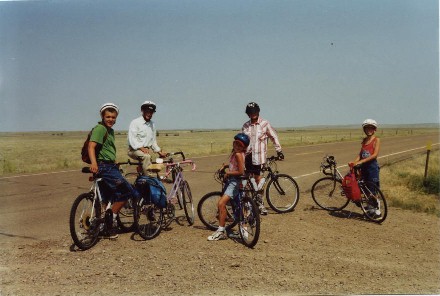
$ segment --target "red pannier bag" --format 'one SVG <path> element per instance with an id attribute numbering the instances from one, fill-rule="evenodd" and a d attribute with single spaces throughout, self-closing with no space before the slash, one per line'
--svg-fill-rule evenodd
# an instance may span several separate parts
<path id="1" fill-rule="evenodd" d="M 342 181 L 342 186 L 346 197 L 352 200 L 357 201 L 361 199 L 361 193 L 359 188 L 354 170 L 351 168 L 349 173 L 347 173 L 344 177 Z"/>

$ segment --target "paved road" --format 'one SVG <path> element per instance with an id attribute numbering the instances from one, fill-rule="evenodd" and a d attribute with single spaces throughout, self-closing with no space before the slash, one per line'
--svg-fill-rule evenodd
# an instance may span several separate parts
<path id="1" fill-rule="evenodd" d="M 0 215 L 0 243 L 13 244 L 19 240 L 34 240 L 55 239 L 68 233 L 68 217 L 71 205 L 75 197 L 89 189 L 88 176 L 77 171 L 68 171 L 22 176 L 4 177 L 0 179 L 0 198 L 1 202 Z M 278 169 L 295 177 L 299 184 L 301 192 L 300 207 L 304 200 L 310 198 L 309 189 L 319 175 L 319 166 L 322 159 L 326 154 L 334 155 L 340 165 L 345 165 L 354 158 L 361 145 L 357 142 L 340 142 L 289 148 L 283 149 L 287 160 L 279 162 Z M 422 136 L 383 138 L 382 142 L 380 163 L 383 164 L 405 156 L 424 151 L 428 140 L 433 143 L 434 147 L 438 147 L 439 135 L 424 135 Z M 197 172 L 186 172 L 185 176 L 191 185 L 192 191 L 196 202 L 206 193 L 215 189 L 219 186 L 213 179 L 213 173 L 221 163 L 227 160 L 226 155 L 198 158 L 194 158 L 197 164 Z"/>

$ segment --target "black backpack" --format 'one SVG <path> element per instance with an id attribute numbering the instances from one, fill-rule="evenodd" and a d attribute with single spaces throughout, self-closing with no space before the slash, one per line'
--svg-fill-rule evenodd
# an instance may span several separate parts
<path id="1" fill-rule="evenodd" d="M 93 128 L 89 133 L 86 140 L 83 145 L 81 152 L 82 161 L 83 161 L 88 164 L 91 164 L 91 160 L 89 156 L 88 149 L 88 147 L 93 130 Z M 104 134 L 103 144 L 97 144 L 97 148 L 95 149 L 96 155 L 97 157 L 103 145 L 107 139 L 108 135 L 108 131 L 107 130 L 105 136 Z"/>

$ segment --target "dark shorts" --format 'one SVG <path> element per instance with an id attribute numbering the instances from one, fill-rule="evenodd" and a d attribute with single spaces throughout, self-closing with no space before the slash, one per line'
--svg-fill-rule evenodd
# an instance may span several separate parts
<path id="1" fill-rule="evenodd" d="M 246 172 L 249 173 L 256 175 L 260 175 L 261 173 L 261 171 L 262 165 L 256 165 L 252 164 L 252 156 L 253 155 L 249 154 L 245 157 L 245 164 Z"/>
<path id="2" fill-rule="evenodd" d="M 134 188 L 122 175 L 117 165 L 113 163 L 102 163 L 102 162 L 98 164 L 98 176 L 103 179 L 100 185 L 100 189 L 102 194 L 102 201 L 106 203 L 110 201 L 117 202 L 121 201 L 125 201 L 131 196 L 137 197 L 138 195 L 137 191 Z"/>

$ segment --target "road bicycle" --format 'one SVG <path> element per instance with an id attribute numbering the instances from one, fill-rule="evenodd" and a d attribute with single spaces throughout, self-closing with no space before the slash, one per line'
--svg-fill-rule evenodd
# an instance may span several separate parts
<path id="1" fill-rule="evenodd" d="M 176 204 L 179 209 L 184 211 L 186 220 L 190 226 L 194 224 L 194 206 L 190 187 L 188 181 L 184 180 L 183 169 L 184 166 L 191 166 L 193 172 L 196 168 L 195 164 L 191 159 L 186 159 L 184 153 L 180 151 L 167 154 L 168 158 L 164 160 L 160 159 L 156 159 L 149 170 L 154 173 L 161 182 L 171 184 L 171 189 L 166 196 L 166 205 L 163 209 L 160 205 L 151 202 L 150 187 L 152 185 L 147 182 L 144 183 L 145 185 L 136 186 L 140 192 L 141 198 L 136 203 L 134 209 L 134 216 L 136 231 L 143 239 L 149 240 L 159 235 L 162 229 L 166 229 L 174 221 L 179 222 L 179 217 L 176 216 Z M 141 184 L 140 180 L 148 180 L 142 177 L 142 163 L 130 163 L 138 166 L 138 177 L 135 183 Z M 180 154 L 182 161 L 175 162 L 171 156 Z M 166 169 L 165 175 L 161 176 L 159 174 L 162 169 L 164 165 Z"/>
<path id="2" fill-rule="evenodd" d="M 81 194 L 75 199 L 71 208 L 69 220 L 69 225 L 71 236 L 76 246 L 82 250 L 86 250 L 94 246 L 99 239 L 100 233 L 105 233 L 110 231 L 113 227 L 113 214 L 111 209 L 113 200 L 110 201 L 104 210 L 101 189 L 102 178 L 91 172 L 89 167 L 84 167 L 81 173 L 93 174 L 88 178 L 92 183 L 91 187 L 89 191 Z M 118 214 L 116 221 L 120 229 L 124 231 L 133 231 L 135 224 L 133 210 L 134 198 L 129 194 L 127 202 Z M 118 166 L 124 163 L 117 163 Z"/>
<path id="3" fill-rule="evenodd" d="M 253 197 L 256 193 L 251 184 L 251 180 L 249 175 L 239 177 L 240 181 L 240 186 L 238 196 L 231 198 L 226 206 L 227 216 L 225 225 L 227 232 L 231 232 L 232 228 L 238 225 L 240 238 L 245 246 L 252 248 L 257 244 L 260 233 L 260 216 L 258 206 Z M 214 191 L 203 196 L 198 203 L 197 210 L 199 218 L 207 228 L 214 231 L 218 229 L 218 201 L 224 193 L 220 191 Z M 214 177 L 218 182 L 223 183 L 225 171 L 222 169 L 216 172 Z"/>
<path id="4" fill-rule="evenodd" d="M 258 184 L 258 188 L 254 188 L 258 193 L 256 196 L 256 200 L 259 205 L 262 203 L 262 193 L 265 192 L 266 199 L 270 207 L 277 213 L 286 213 L 294 210 L 299 200 L 299 187 L 296 181 L 289 175 L 278 172 L 276 161 L 280 161 L 279 157 L 272 156 L 267 158 L 267 162 L 263 165 L 261 170 L 262 174 L 260 183 L 263 182 L 262 184 Z"/>
<path id="5" fill-rule="evenodd" d="M 358 167 L 353 168 L 357 176 L 357 181 L 361 195 L 359 200 L 348 198 L 342 185 L 343 178 L 337 166 L 334 156 L 326 156 L 321 164 L 321 171 L 328 177 L 324 177 L 316 181 L 313 185 L 311 191 L 312 197 L 316 204 L 323 209 L 330 211 L 339 211 L 343 209 L 351 202 L 355 203 L 359 207 L 361 208 L 365 216 L 370 220 L 377 223 L 382 223 L 387 218 L 387 203 L 383 194 L 376 184 L 363 180 L 358 173 Z"/>

